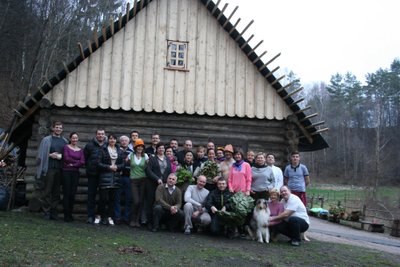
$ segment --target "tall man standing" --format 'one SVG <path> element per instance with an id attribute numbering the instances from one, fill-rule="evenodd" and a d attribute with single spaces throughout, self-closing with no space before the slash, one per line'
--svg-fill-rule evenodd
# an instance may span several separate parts
<path id="1" fill-rule="evenodd" d="M 290 164 L 285 168 L 284 175 L 284 184 L 290 189 L 291 193 L 299 197 L 306 208 L 307 204 L 306 187 L 310 184 L 310 179 L 308 170 L 306 166 L 300 163 L 300 155 L 298 151 L 293 151 L 291 154 Z M 310 241 L 307 236 L 305 232 L 302 234 L 302 238 L 306 241 Z"/>
<path id="2" fill-rule="evenodd" d="M 184 149 L 178 152 L 177 153 L 176 155 L 179 163 L 182 165 L 184 164 L 184 161 L 185 155 L 187 151 L 191 151 L 193 147 L 192 141 L 190 140 L 185 140 L 184 147 Z"/>
<path id="3" fill-rule="evenodd" d="M 156 145 L 160 142 L 160 135 L 157 133 L 153 133 L 151 137 L 151 146 L 150 146 L 145 149 L 145 153 L 150 157 L 155 156 L 157 151 Z"/>
<path id="4" fill-rule="evenodd" d="M 284 175 L 284 184 L 288 186 L 292 194 L 297 195 L 301 200 L 305 206 L 307 206 L 306 189 L 310 182 L 309 172 L 306 166 L 300 163 L 300 156 L 299 152 L 295 151 L 291 153 L 290 164 L 285 168 Z"/>
<path id="5" fill-rule="evenodd" d="M 178 154 L 178 149 L 179 145 L 178 140 L 176 138 L 172 138 L 171 140 L 170 138 L 169 147 L 171 147 L 172 148 L 174 156 L 176 156 L 177 152 Z"/>
<path id="6" fill-rule="evenodd" d="M 88 188 L 87 211 L 88 218 L 87 222 L 91 224 L 95 223 L 95 202 L 99 181 L 99 176 L 98 163 L 100 152 L 102 148 L 107 146 L 105 132 L 103 129 L 97 129 L 95 138 L 88 142 L 84 148 L 84 152 L 86 165 L 86 172 L 88 180 Z M 98 216 L 98 222 L 96 220 L 96 223 L 100 223 L 100 219 Z"/>
<path id="7" fill-rule="evenodd" d="M 131 131 L 130 135 L 131 141 L 128 146 L 129 148 L 129 149 L 133 151 L 134 150 L 134 146 L 135 142 L 139 137 L 139 132 L 135 130 Z"/>
<path id="8" fill-rule="evenodd" d="M 63 124 L 59 121 L 54 121 L 52 127 L 52 134 L 43 138 L 38 149 L 36 178 L 41 182 L 42 188 L 42 208 L 44 212 L 44 218 L 55 220 L 57 219 L 57 206 L 60 200 L 60 186 L 62 175 L 62 157 L 63 147 L 69 142 L 61 135 L 63 131 Z"/>

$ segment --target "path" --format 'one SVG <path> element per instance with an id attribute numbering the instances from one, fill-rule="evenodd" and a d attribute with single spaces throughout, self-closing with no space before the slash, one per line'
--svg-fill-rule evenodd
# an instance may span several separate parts
<path id="1" fill-rule="evenodd" d="M 386 234 L 378 233 L 374 233 L 356 229 L 346 226 L 311 217 L 310 218 L 311 222 L 311 226 L 307 233 L 307 236 L 322 241 L 326 241 L 360 246 L 378 250 L 396 254 L 400 255 L 400 238 L 392 237 Z"/>

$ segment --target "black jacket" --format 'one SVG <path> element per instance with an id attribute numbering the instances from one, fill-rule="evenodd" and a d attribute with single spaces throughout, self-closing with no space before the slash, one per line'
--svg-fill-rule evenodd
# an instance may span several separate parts
<path id="1" fill-rule="evenodd" d="M 126 150 L 120 148 L 122 153 L 122 155 L 124 162 L 124 167 L 122 169 L 121 175 L 126 177 L 130 177 L 130 172 L 131 168 L 130 167 L 130 163 L 125 161 L 125 159 L 134 151 L 128 147 Z"/>
<path id="2" fill-rule="evenodd" d="M 150 146 L 146 148 L 144 152 L 150 157 L 148 158 L 154 157 L 156 154 L 156 149 L 154 147 Z"/>
<path id="3" fill-rule="evenodd" d="M 214 206 L 219 210 L 221 210 L 224 205 L 228 211 L 230 208 L 230 206 L 228 202 L 232 195 L 232 194 L 227 187 L 224 191 L 220 191 L 217 187 L 217 189 L 211 191 L 208 195 L 206 200 L 205 207 L 208 211 L 211 215 L 212 214 L 211 207 Z"/>
<path id="4" fill-rule="evenodd" d="M 94 137 L 92 140 L 88 142 L 84 148 L 84 152 L 86 167 L 86 174 L 89 176 L 95 176 L 99 175 L 98 165 L 98 161 L 100 154 L 100 150 L 105 147 L 107 147 L 107 143 L 105 141 L 101 147 L 98 142 Z"/>
<path id="5" fill-rule="evenodd" d="M 158 179 L 162 179 L 163 183 L 166 183 L 168 175 L 171 173 L 171 164 L 169 160 L 165 157 L 166 158 L 167 166 L 165 171 L 164 174 L 161 174 L 161 171 L 160 166 L 158 162 L 158 157 L 156 156 L 152 156 L 154 157 L 150 157 L 145 172 L 146 170 L 147 177 L 157 183 Z"/>
<path id="6" fill-rule="evenodd" d="M 107 147 L 104 147 L 100 150 L 98 162 L 98 168 L 100 172 L 99 176 L 100 178 L 99 183 L 99 187 L 102 188 L 114 188 L 119 187 L 119 183 L 120 173 L 122 169 L 123 169 L 125 164 L 122 150 L 117 146 L 117 150 L 118 156 L 115 165 L 117 166 L 118 170 L 114 172 L 110 170 L 111 160 Z"/>

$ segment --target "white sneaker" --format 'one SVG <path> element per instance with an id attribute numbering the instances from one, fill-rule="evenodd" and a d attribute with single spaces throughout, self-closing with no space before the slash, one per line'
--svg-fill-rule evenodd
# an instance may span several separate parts
<path id="1" fill-rule="evenodd" d="M 96 216 L 94 222 L 94 224 L 98 225 L 100 223 L 101 217 L 100 216 Z"/>
<path id="2" fill-rule="evenodd" d="M 189 226 L 186 226 L 184 233 L 186 235 L 190 235 L 191 234 L 191 230 Z"/>
<path id="3" fill-rule="evenodd" d="M 113 220 L 110 216 L 108 219 L 108 221 L 109 225 L 114 226 L 115 225 Z"/>

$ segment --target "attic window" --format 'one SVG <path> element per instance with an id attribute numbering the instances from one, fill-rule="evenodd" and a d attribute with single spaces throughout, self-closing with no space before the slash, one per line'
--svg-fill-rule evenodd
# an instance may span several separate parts
<path id="1" fill-rule="evenodd" d="M 168 51 L 167 58 L 167 68 L 172 69 L 183 70 L 187 70 L 187 58 L 188 42 L 174 41 L 172 41 L 168 40 L 168 44 L 167 47 Z"/>

